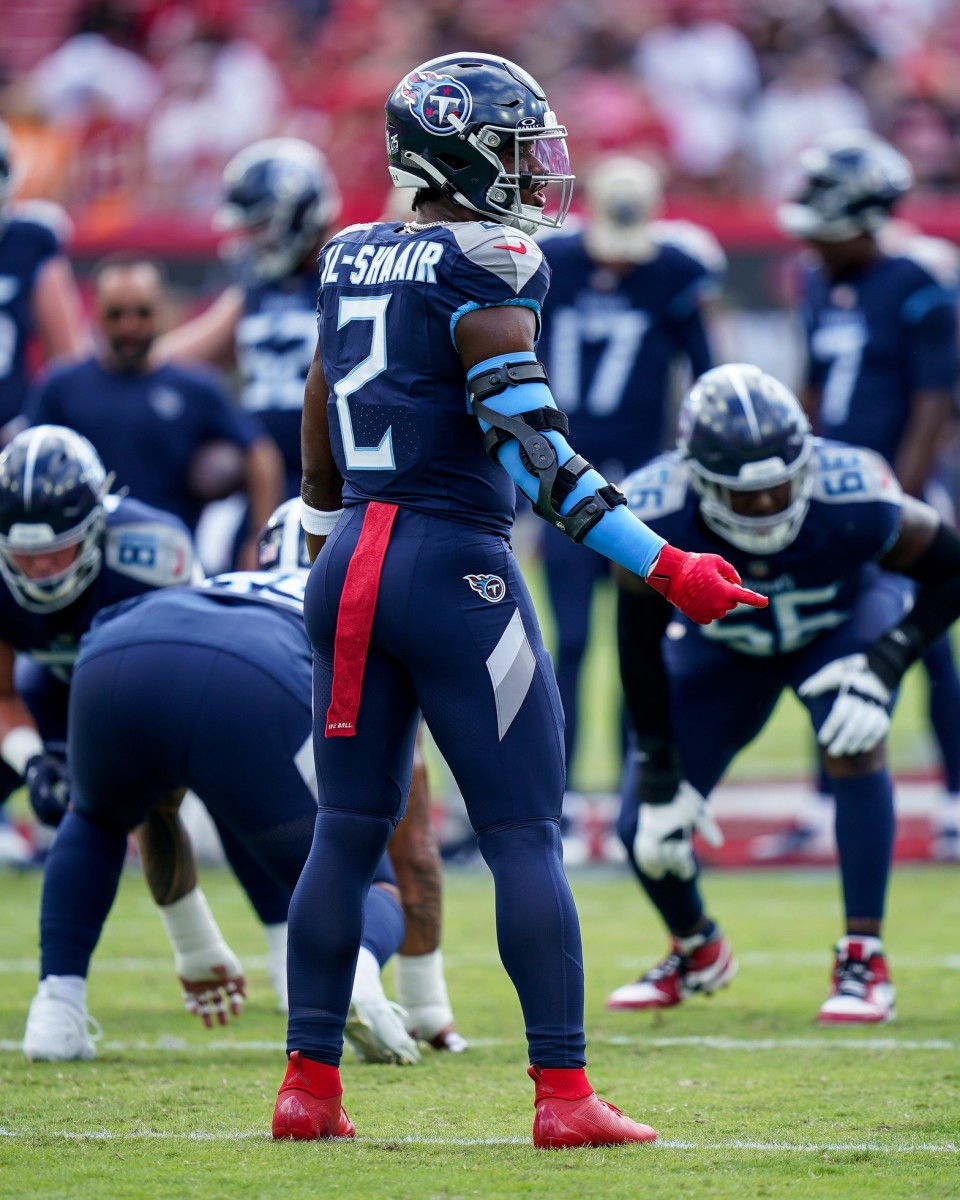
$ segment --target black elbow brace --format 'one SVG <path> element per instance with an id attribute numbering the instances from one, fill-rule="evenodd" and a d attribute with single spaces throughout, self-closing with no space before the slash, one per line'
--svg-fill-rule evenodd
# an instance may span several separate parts
<path id="1" fill-rule="evenodd" d="M 542 434 L 552 430 L 567 436 L 569 425 L 566 415 L 553 407 L 543 407 L 509 416 L 490 408 L 485 401 L 511 387 L 530 382 L 549 383 L 545 368 L 538 362 L 508 363 L 475 376 L 469 383 L 470 402 L 476 416 L 491 426 L 484 436 L 484 448 L 496 460 L 502 443 L 515 439 L 519 444 L 523 467 L 538 478 L 538 494 L 533 506 L 537 514 L 561 530 L 575 541 L 579 543 L 608 510 L 626 502 L 626 498 L 616 486 L 608 484 L 585 497 L 566 515 L 561 515 L 559 508 L 591 464 L 580 455 L 575 455 L 560 467 L 553 444 Z"/>

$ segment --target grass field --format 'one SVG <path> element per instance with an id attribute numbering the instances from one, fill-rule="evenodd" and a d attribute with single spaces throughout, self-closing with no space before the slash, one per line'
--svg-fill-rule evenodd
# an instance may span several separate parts
<path id="1" fill-rule="evenodd" d="M 250 966 L 250 1001 L 239 1023 L 209 1034 L 181 1011 L 159 922 L 136 872 L 128 873 L 94 962 L 89 1005 L 105 1029 L 96 1063 L 28 1065 L 18 1052 L 25 1014 L 34 986 L 39 875 L 0 874 L 0 902 L 5 918 L 0 983 L 0 1197 L 250 1197 L 323 1196 L 396 1200 L 463 1197 L 746 1198 L 943 1198 L 960 1196 L 960 1038 L 957 1021 L 960 897 L 955 869 L 900 870 L 894 879 L 887 944 L 901 1000 L 898 1023 L 878 1030 L 819 1030 L 813 1020 L 826 991 L 831 945 L 838 932 L 837 883 L 833 872 L 714 873 L 706 880 L 713 904 L 738 949 L 742 970 L 730 990 L 709 1001 L 697 999 L 661 1017 L 605 1012 L 603 996 L 662 953 L 663 938 L 625 873 L 587 871 L 571 875 L 584 925 L 590 1074 L 599 1091 L 661 1132 L 657 1146 L 560 1153 L 537 1153 L 529 1143 L 532 1108 L 518 1005 L 496 957 L 490 879 L 482 870 L 452 873 L 447 883 L 445 944 L 451 993 L 461 1029 L 473 1043 L 464 1056 L 429 1055 L 418 1068 L 345 1065 L 346 1100 L 359 1132 L 355 1144 L 274 1144 L 265 1136 L 283 1067 L 283 1019 L 272 1011 L 258 928 L 230 876 L 208 869 L 203 882 L 226 932 Z"/>

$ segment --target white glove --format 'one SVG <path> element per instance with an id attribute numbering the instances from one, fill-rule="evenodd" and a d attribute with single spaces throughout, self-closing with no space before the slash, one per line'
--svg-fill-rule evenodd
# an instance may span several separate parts
<path id="1" fill-rule="evenodd" d="M 799 686 L 798 695 L 804 699 L 836 690 L 838 694 L 818 734 L 818 741 L 834 757 L 860 754 L 873 749 L 886 735 L 890 725 L 890 717 L 886 707 L 891 699 L 890 690 L 870 668 L 865 654 L 857 653 L 833 661 L 816 672 Z"/>
<path id="2" fill-rule="evenodd" d="M 638 826 L 633 848 L 636 861 L 643 873 L 654 879 L 661 879 L 666 874 L 672 874 L 684 881 L 692 878 L 695 871 L 692 837 L 694 830 L 698 831 L 711 846 L 718 847 L 724 843 L 723 834 L 707 808 L 705 798 L 686 781 L 681 781 L 672 800 L 660 805 L 640 804 Z"/>

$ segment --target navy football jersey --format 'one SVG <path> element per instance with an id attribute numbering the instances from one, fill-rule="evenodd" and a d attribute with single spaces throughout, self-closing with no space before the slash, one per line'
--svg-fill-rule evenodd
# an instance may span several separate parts
<path id="1" fill-rule="evenodd" d="M 665 539 L 690 551 L 720 554 L 738 570 L 747 586 L 771 598 L 768 608 L 757 610 L 744 605 L 709 626 L 698 626 L 676 613 L 698 636 L 722 641 L 737 652 L 761 656 L 788 654 L 803 648 L 821 633 L 842 625 L 849 617 L 859 596 L 874 582 L 880 570 L 876 561 L 892 544 L 899 533 L 902 493 L 886 461 L 864 448 L 817 439 L 812 462 L 813 490 L 809 509 L 795 541 L 777 554 L 761 556 L 739 549 L 709 530 L 699 514 L 699 499 L 690 482 L 687 468 L 678 452 L 663 455 L 628 477 L 623 486 L 632 511 Z"/>
<path id="2" fill-rule="evenodd" d="M 28 391 L 27 348 L 34 329 L 32 293 L 39 270 L 48 261 L 62 252 L 56 233 L 49 226 L 41 221 L 19 217 L 15 213 L 0 225 L 0 426 L 22 412 Z"/>
<path id="3" fill-rule="evenodd" d="M 79 640 L 103 609 L 152 590 L 190 583 L 193 572 L 193 547 L 189 532 L 177 518 L 127 497 L 106 497 L 106 530 L 103 542 L 103 561 L 98 575 L 73 603 L 57 612 L 33 613 L 21 608 L 5 585 L 0 581 L 0 640 L 52 670 L 59 679 L 68 681 L 76 658 Z"/>
<path id="4" fill-rule="evenodd" d="M 245 449 L 263 433 L 258 421 L 236 409 L 218 376 L 208 370 L 169 363 L 143 374 L 127 374 L 107 370 L 96 358 L 56 368 L 32 393 L 26 411 L 30 424 L 62 424 L 86 436 L 96 448 L 107 470 L 114 473 L 114 489 L 125 487 L 142 502 L 175 514 L 193 531 L 204 503 L 190 494 L 185 483 L 192 453 L 204 442 L 225 439 Z"/>
<path id="5" fill-rule="evenodd" d="M 332 450 L 345 482 L 344 503 L 349 506 L 371 500 L 387 501 L 503 534 L 509 530 L 514 515 L 515 487 L 507 472 L 484 452 L 480 425 L 468 406 L 464 372 L 454 340 L 455 325 L 464 314 L 482 307 L 520 304 L 539 314 L 549 283 L 549 270 L 540 249 L 528 236 L 490 221 L 435 225 L 413 232 L 393 223 L 350 226 L 322 250 L 319 302 L 319 330 L 325 374 L 330 387 L 329 416 Z"/>
<path id="6" fill-rule="evenodd" d="M 235 355 L 240 376 L 239 403 L 244 410 L 255 414 L 279 447 L 283 456 L 288 477 L 295 477 L 297 494 L 301 469 L 300 432 L 305 383 L 317 343 L 317 273 L 312 264 L 310 271 L 279 280 L 245 287 L 243 313 L 237 324 L 235 334 Z"/>
<path id="7" fill-rule="evenodd" d="M 671 366 L 685 356 L 695 377 L 713 366 L 701 312 L 702 299 L 717 286 L 714 277 L 702 261 L 674 245 L 658 245 L 652 258 L 622 275 L 589 257 L 582 230 L 545 237 L 540 243 L 551 269 L 551 288 L 543 307 L 543 333 L 538 355 L 547 368 L 556 405 L 570 417 L 572 446 L 605 473 L 622 478 L 625 463 L 645 462 L 663 449 Z"/>
<path id="8" fill-rule="evenodd" d="M 101 612 L 81 648 L 84 656 L 125 646 L 167 641 L 181 645 L 195 643 L 210 649 L 219 649 L 256 666 L 282 683 L 292 695 L 309 705 L 311 693 L 312 651 L 303 623 L 303 595 L 309 573 L 307 569 L 288 571 L 235 572 L 212 577 L 197 585 L 167 593 L 142 596 Z M 224 618 L 224 608 L 230 608 L 230 620 Z"/>
<path id="9" fill-rule="evenodd" d="M 953 390 L 958 375 L 956 289 L 939 280 L 911 256 L 880 257 L 857 276 L 832 283 L 821 268 L 813 267 L 804 275 L 802 312 L 808 348 L 808 382 L 822 393 L 817 428 L 825 436 L 864 445 L 894 461 L 908 419 L 911 395 L 922 389 Z"/>

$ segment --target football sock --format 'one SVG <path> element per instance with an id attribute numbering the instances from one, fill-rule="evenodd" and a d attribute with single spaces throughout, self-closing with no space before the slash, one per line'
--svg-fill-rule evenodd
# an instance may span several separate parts
<path id="1" fill-rule="evenodd" d="M 531 1061 L 542 1067 L 572 1068 L 585 1066 L 585 1037 L 583 1027 L 583 970 L 579 920 L 563 869 L 560 833 L 555 821 L 532 821 L 526 824 L 506 826 L 478 837 L 479 848 L 494 877 L 497 933 L 501 960 L 516 989 L 524 1016 Z"/>
<path id="2" fill-rule="evenodd" d="M 954 793 L 960 791 L 960 740 L 957 736 L 957 731 L 960 726 L 960 686 L 949 640 L 945 635 L 934 643 L 923 657 L 923 664 L 928 676 L 929 690 L 929 715 L 943 763 L 946 791 Z"/>
<path id="3" fill-rule="evenodd" d="M 638 870 L 637 873 L 644 889 L 669 930 L 673 932 L 694 929 L 704 916 L 704 908 L 696 877 L 690 880 L 683 880 L 669 874 L 660 879 L 653 879 Z"/>
<path id="4" fill-rule="evenodd" d="M 54 985 L 59 998 L 67 1000 L 75 1007 L 81 1010 L 85 1010 L 87 1001 L 87 982 L 84 977 L 64 975 L 60 976 L 48 975 L 41 982 L 38 989 L 38 995 L 45 995 L 49 985 Z"/>
<path id="5" fill-rule="evenodd" d="M 717 925 L 712 919 L 708 919 L 704 927 L 696 933 L 685 937 L 676 936 L 676 941 L 681 953 L 686 956 L 713 939 L 719 932 Z"/>
<path id="6" fill-rule="evenodd" d="M 85 977 L 104 922 L 114 901 L 126 853 L 127 837 L 125 833 L 107 831 L 80 813 L 69 811 L 61 824 L 45 865 L 40 917 L 41 943 L 41 978 L 51 975 Z"/>
<path id="7" fill-rule="evenodd" d="M 862 776 L 832 780 L 836 802 L 836 838 L 841 870 L 845 914 L 849 918 L 881 918 L 883 914 L 895 833 L 895 821 L 892 779 L 886 769 Z"/>
<path id="8" fill-rule="evenodd" d="M 337 1066 L 341 1058 L 343 1028 L 350 1001 L 357 954 L 361 941 L 365 901 L 375 870 L 394 828 L 390 819 L 322 808 L 317 815 L 316 831 L 308 860 L 294 893 L 289 912 L 288 987 L 289 997 L 288 1052 L 300 1051 L 309 1059 Z"/>
<path id="9" fill-rule="evenodd" d="M 381 969 L 398 950 L 404 939 L 406 932 L 405 918 L 399 900 L 384 888 L 373 885 L 368 893 L 364 913 L 363 930 L 361 946 L 368 950 Z"/>

